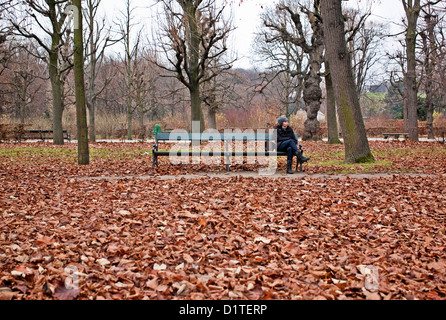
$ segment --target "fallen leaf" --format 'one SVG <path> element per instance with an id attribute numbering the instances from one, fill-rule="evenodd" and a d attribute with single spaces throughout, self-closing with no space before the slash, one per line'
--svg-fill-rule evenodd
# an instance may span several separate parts
<path id="1" fill-rule="evenodd" d="M 20 266 L 14 269 L 11 273 L 13 276 L 18 276 L 25 277 L 28 275 L 29 275 L 33 274 L 33 270 L 25 266 L 21 265 Z"/>
<path id="2" fill-rule="evenodd" d="M 437 261 L 429 263 L 428 266 L 429 269 L 432 269 L 436 271 L 441 273 L 445 273 L 446 271 L 446 260 L 439 260 L 441 261 Z"/>
<path id="3" fill-rule="evenodd" d="M 67 288 L 63 282 L 58 282 L 55 289 L 54 296 L 56 298 L 59 300 L 72 300 L 79 296 L 80 290 L 76 287 L 71 288 Z"/>
<path id="4" fill-rule="evenodd" d="M 183 254 L 183 258 L 186 262 L 191 264 L 194 263 L 194 260 L 189 254 L 185 253 Z"/>
<path id="5" fill-rule="evenodd" d="M 153 267 L 153 270 L 166 270 L 167 266 L 164 264 L 160 264 L 160 265 L 156 263 L 155 263 Z"/>
<path id="6" fill-rule="evenodd" d="M 97 259 L 96 262 L 102 266 L 106 266 L 106 265 L 110 264 L 110 261 L 104 258 L 99 258 L 101 259 Z"/>
<path id="7" fill-rule="evenodd" d="M 50 245 L 56 242 L 54 238 L 52 237 L 44 236 L 36 240 L 36 244 L 40 246 L 45 246 Z"/>
<path id="8" fill-rule="evenodd" d="M 158 286 L 158 278 L 156 277 L 152 279 L 147 281 L 145 285 L 153 290 L 157 290 L 156 289 Z"/>
<path id="9" fill-rule="evenodd" d="M 272 240 L 264 237 L 257 237 L 253 240 L 257 242 L 262 242 L 266 244 L 269 244 L 271 241 Z"/>
<path id="10" fill-rule="evenodd" d="M 10 288 L 4 287 L 5 288 L 0 288 L 0 300 L 11 300 L 18 294 L 14 292 L 10 289 Z"/>
<path id="11" fill-rule="evenodd" d="M 131 215 L 131 212 L 127 210 L 121 210 L 120 209 L 119 214 L 125 216 Z"/>

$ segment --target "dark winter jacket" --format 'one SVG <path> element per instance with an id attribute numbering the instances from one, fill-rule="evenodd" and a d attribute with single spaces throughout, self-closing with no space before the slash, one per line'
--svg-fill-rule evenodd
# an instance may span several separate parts
<path id="1" fill-rule="evenodd" d="M 287 140 L 291 139 L 295 141 L 295 142 L 297 146 L 297 141 L 295 135 L 295 134 L 292 128 L 288 126 L 287 128 L 283 128 L 283 127 L 278 125 L 275 129 L 276 129 L 277 135 L 277 149 L 279 149 L 281 143 Z"/>

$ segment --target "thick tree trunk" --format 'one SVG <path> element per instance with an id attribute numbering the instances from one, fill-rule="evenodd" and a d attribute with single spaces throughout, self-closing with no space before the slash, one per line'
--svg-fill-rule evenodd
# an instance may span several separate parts
<path id="1" fill-rule="evenodd" d="M 63 83 L 61 79 L 59 60 L 59 50 L 61 40 L 60 33 L 61 26 L 57 18 L 56 9 L 56 4 L 55 0 L 48 1 L 50 18 L 53 25 L 52 41 L 51 46 L 51 50 L 49 53 L 49 73 L 52 91 L 53 126 L 53 145 L 64 145 L 62 118 L 64 109 L 63 100 Z"/>
<path id="2" fill-rule="evenodd" d="M 370 150 L 359 102 L 359 97 L 356 88 L 351 63 L 351 58 L 348 51 L 345 40 L 344 20 L 343 20 L 341 0 L 321 1 L 321 10 L 324 23 L 324 31 L 326 47 L 327 60 L 329 61 L 338 111 L 339 118 L 344 140 L 345 152 L 345 163 L 358 163 L 375 161 Z"/>
<path id="3" fill-rule="evenodd" d="M 321 78 L 318 74 L 317 76 L 311 76 L 306 80 L 303 92 L 303 98 L 306 105 L 307 111 L 307 119 L 304 124 L 304 132 L 302 137 L 303 141 L 308 141 L 310 140 L 317 141 L 321 139 L 319 135 L 320 124 L 317 118 L 318 113 L 320 109 L 321 102 L 322 96 L 322 91 L 320 87 Z"/>
<path id="4" fill-rule="evenodd" d="M 200 32 L 198 27 L 197 14 L 197 8 L 193 2 L 184 2 L 184 9 L 187 19 L 187 30 L 188 34 L 187 39 L 189 43 L 188 58 L 188 64 L 190 68 L 190 85 L 189 89 L 191 101 L 191 121 L 194 122 L 200 121 L 200 131 L 204 131 L 205 125 L 202 107 L 202 102 L 200 94 L 199 71 L 200 36 Z"/>
<path id="5" fill-rule="evenodd" d="M 406 9 L 407 25 L 408 23 L 405 40 L 406 42 L 406 50 L 407 68 L 404 81 L 404 90 L 405 116 L 404 120 L 405 130 L 409 135 L 408 138 L 414 141 L 418 141 L 418 120 L 417 111 L 418 107 L 417 94 L 416 65 L 416 50 L 417 22 L 420 10 L 420 0 L 415 0 L 414 5 L 408 5 Z"/>
<path id="6" fill-rule="evenodd" d="M 406 78 L 404 82 L 405 86 L 404 91 L 406 107 L 407 117 L 404 122 L 405 126 L 405 130 L 409 135 L 409 139 L 414 141 L 418 141 L 418 120 L 417 111 L 418 107 L 417 94 L 416 69 L 415 47 L 415 43 L 411 44 L 408 43 L 407 53 L 407 67 Z M 408 48 L 412 46 L 413 50 Z M 413 40 L 409 40 L 410 42 Z"/>
<path id="7" fill-rule="evenodd" d="M 76 107 L 78 150 L 78 164 L 83 165 L 89 165 L 89 159 L 88 131 L 86 110 L 85 93 L 84 70 L 83 42 L 82 15 L 81 0 L 73 0 L 73 5 L 77 8 L 77 12 L 74 13 L 79 15 L 78 19 L 79 25 L 74 27 L 74 66 L 75 88 Z"/>
<path id="8" fill-rule="evenodd" d="M 62 119 L 64 106 L 63 107 L 62 88 L 62 84 L 59 73 L 58 68 L 58 55 L 56 49 L 50 53 L 49 73 L 51 85 L 52 98 L 53 126 L 53 145 L 62 145 L 64 144 L 62 123 Z"/>
<path id="9" fill-rule="evenodd" d="M 325 76 L 326 88 L 327 112 L 327 116 L 326 114 L 327 119 L 328 139 L 328 144 L 340 144 L 341 142 L 339 138 L 338 125 L 337 121 L 335 96 L 332 79 L 331 78 L 330 70 L 328 61 L 325 62 L 326 71 L 327 75 Z"/>
<path id="10" fill-rule="evenodd" d="M 307 120 L 305 121 L 303 139 L 305 141 L 311 140 L 315 141 L 322 140 L 319 134 L 320 124 L 317 118 L 320 109 L 322 97 L 322 90 L 320 86 L 322 79 L 320 72 L 324 47 L 324 32 L 322 22 L 318 17 L 320 5 L 320 1 L 315 0 L 313 7 L 314 12 L 307 15 L 312 29 L 311 47 L 306 48 L 309 55 L 309 59 L 310 69 L 305 82 L 303 93 L 303 98 L 307 108 Z"/>
<path id="11" fill-rule="evenodd" d="M 200 124 L 200 132 L 202 132 L 205 130 L 205 126 L 204 117 L 201 105 L 202 104 L 202 100 L 201 98 L 199 85 L 198 84 L 195 86 L 191 87 L 190 91 L 189 89 L 191 100 L 191 117 L 192 123 L 195 122 L 199 122 Z M 194 129 L 194 126 L 190 127 Z"/>

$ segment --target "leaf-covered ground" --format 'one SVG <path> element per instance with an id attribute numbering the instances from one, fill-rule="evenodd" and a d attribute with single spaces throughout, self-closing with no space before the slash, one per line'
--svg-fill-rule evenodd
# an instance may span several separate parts
<path id="1" fill-rule="evenodd" d="M 370 142 L 377 162 L 372 165 L 342 165 L 343 146 L 329 146 L 323 143 L 304 143 L 305 151 L 312 159 L 305 169 L 308 175 L 297 179 L 232 177 L 164 180 L 159 176 L 203 172 L 225 173 L 224 165 L 170 165 L 167 159 L 160 159 L 160 168 L 151 170 L 150 144 L 91 144 L 92 164 L 86 167 L 76 165 L 76 145 L 57 147 L 46 144 L 0 144 L 0 298 L 7 299 L 446 299 L 446 146 L 434 143 Z M 321 173 L 340 174 L 350 172 L 372 174 L 364 179 L 351 179 L 334 175 L 329 179 L 314 179 L 311 174 Z M 379 290 L 373 290 L 365 284 L 370 278 L 366 266 L 377 267 Z M 238 165 L 232 171 L 257 170 L 256 165 Z M 374 178 L 373 172 L 387 172 L 395 174 L 387 178 Z M 399 175 L 404 172 L 423 173 L 431 176 L 418 177 Z M 111 177 L 98 180 L 80 179 L 80 177 Z M 118 178 L 144 175 L 150 179 Z M 280 159 L 279 170 L 284 170 L 284 159 Z"/>

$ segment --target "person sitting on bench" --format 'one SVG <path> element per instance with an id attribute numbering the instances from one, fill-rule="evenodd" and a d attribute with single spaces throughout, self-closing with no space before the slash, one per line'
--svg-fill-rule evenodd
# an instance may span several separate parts
<path id="1" fill-rule="evenodd" d="M 289 125 L 288 119 L 284 116 L 280 116 L 278 119 L 278 124 L 276 128 L 277 132 L 277 150 L 280 152 L 287 152 L 287 174 L 293 174 L 292 167 L 293 156 L 295 155 L 300 163 L 306 163 L 310 158 L 303 157 L 302 153 L 298 151 L 297 145 L 297 141 L 294 134 L 293 130 Z"/>

